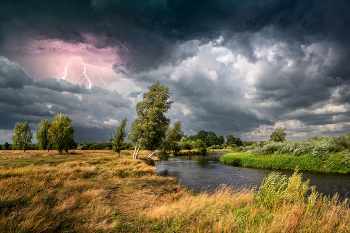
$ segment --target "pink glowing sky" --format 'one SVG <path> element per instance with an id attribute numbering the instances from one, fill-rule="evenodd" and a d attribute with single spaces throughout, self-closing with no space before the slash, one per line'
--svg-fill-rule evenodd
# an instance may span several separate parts
<path id="1" fill-rule="evenodd" d="M 96 40 L 93 36 L 85 36 L 87 43 L 69 43 L 57 40 L 29 40 L 19 46 L 15 44 L 7 46 L 13 51 L 19 54 L 14 60 L 35 79 L 41 79 L 49 77 L 60 79 L 64 79 L 74 84 L 85 85 L 86 88 L 93 86 L 105 87 L 109 84 L 120 79 L 121 75 L 114 72 L 112 68 L 113 64 L 118 63 L 123 63 L 122 59 L 118 56 L 119 48 L 117 47 L 96 48 L 95 44 Z"/>

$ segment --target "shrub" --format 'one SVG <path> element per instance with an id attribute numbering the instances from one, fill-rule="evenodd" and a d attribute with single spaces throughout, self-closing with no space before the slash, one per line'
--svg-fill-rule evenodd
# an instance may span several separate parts
<path id="1" fill-rule="evenodd" d="M 320 143 L 316 146 L 314 148 L 312 152 L 312 154 L 314 157 L 318 157 L 324 160 L 326 160 L 330 154 L 329 151 L 329 143 L 325 142 L 322 142 Z"/>
<path id="2" fill-rule="evenodd" d="M 350 166 L 350 156 L 349 151 L 344 152 L 346 153 L 343 159 L 342 158 L 342 163 L 347 164 L 345 165 Z"/>
<path id="3" fill-rule="evenodd" d="M 261 186 L 257 192 L 255 187 L 252 191 L 254 198 L 254 202 L 257 204 L 262 204 L 270 208 L 274 208 L 277 204 L 285 202 L 304 202 L 306 199 L 307 192 L 310 188 L 309 187 L 309 181 L 302 182 L 302 173 L 298 174 L 296 170 L 295 172 L 291 177 L 287 178 L 287 176 L 279 173 L 272 172 L 263 182 Z M 314 192 L 314 189 L 311 190 Z"/>

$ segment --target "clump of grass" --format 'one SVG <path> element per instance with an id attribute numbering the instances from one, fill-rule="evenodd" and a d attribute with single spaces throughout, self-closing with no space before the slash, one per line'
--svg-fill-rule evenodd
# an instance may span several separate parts
<path id="1" fill-rule="evenodd" d="M 309 188 L 309 181 L 302 182 L 302 175 L 297 173 L 297 171 L 289 178 L 285 175 L 282 176 L 278 173 L 272 172 L 268 177 L 264 179 L 263 183 L 260 187 L 259 190 L 253 189 L 254 200 L 256 204 L 263 204 L 271 208 L 275 207 L 278 204 L 285 202 L 304 202 Z M 314 196 L 318 194 L 312 193 L 310 194 Z"/>

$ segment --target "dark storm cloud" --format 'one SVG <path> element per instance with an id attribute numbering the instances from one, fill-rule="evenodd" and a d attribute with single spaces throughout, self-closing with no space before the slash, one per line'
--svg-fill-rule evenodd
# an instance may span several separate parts
<path id="1" fill-rule="evenodd" d="M 16 122 L 21 122 L 28 121 L 32 129 L 38 129 L 37 125 L 41 120 L 46 118 L 52 120 L 59 112 L 70 116 L 73 121 L 73 127 L 84 128 L 84 132 L 91 132 L 83 138 L 89 141 L 107 141 L 111 131 L 115 130 L 118 125 L 119 116 L 123 115 L 125 116 L 130 115 L 129 111 L 131 103 L 128 99 L 124 99 L 121 95 L 116 92 L 97 87 L 93 87 L 88 90 L 81 86 L 70 84 L 63 80 L 59 80 L 50 78 L 38 81 L 33 81 L 31 77 L 20 67 L 15 63 L 11 62 L 5 58 L 1 56 L 0 65 L 0 70 L 10 70 L 13 72 L 2 72 L 1 79 L 5 83 L 13 83 L 18 82 L 18 85 L 0 85 L 0 129 L 9 130 L 13 129 Z M 80 131 L 78 129 L 76 139 L 78 142 L 82 140 Z M 97 129 L 99 134 L 94 133 Z M 22 88 L 11 88 L 13 86 Z M 104 136 L 100 135 L 104 132 Z"/>
<path id="2" fill-rule="evenodd" d="M 280 0 L 268 1 L 237 1 L 233 0 L 217 1 L 213 0 L 199 1 L 124 1 L 104 0 L 66 1 L 56 0 L 48 1 L 32 0 L 30 1 L 1 1 L 0 19 L 2 40 L 8 36 L 14 37 L 19 36 L 30 37 L 38 40 L 43 39 L 58 39 L 74 43 L 85 42 L 84 34 L 90 34 L 100 38 L 94 42 L 96 47 L 116 46 L 120 48 L 120 56 L 130 63 L 130 69 L 135 72 L 147 70 L 169 63 L 174 65 L 180 60 L 193 55 L 193 53 L 184 53 L 177 56 L 172 56 L 178 44 L 195 39 L 205 43 L 222 35 L 224 39 L 221 44 L 238 51 L 254 63 L 258 59 L 250 42 L 250 34 L 269 26 L 273 27 L 276 31 L 275 36 L 280 36 L 288 43 L 296 40 L 300 44 L 308 44 L 314 41 L 327 39 L 348 48 L 350 16 L 347 11 L 350 3 L 346 1 L 284 1 Z M 123 73 L 124 68 L 116 70 Z M 348 70 L 345 75 L 349 76 Z"/>
<path id="3" fill-rule="evenodd" d="M 35 81 L 35 86 L 36 86 L 40 88 L 45 88 L 49 89 L 53 91 L 62 92 L 64 91 L 79 94 L 88 93 L 88 91 L 82 84 L 81 86 L 70 83 L 65 80 L 58 80 L 51 77 L 48 78 Z"/>
<path id="4" fill-rule="evenodd" d="M 180 118 L 193 131 L 216 128 L 223 134 L 231 132 L 246 132 L 263 125 L 273 126 L 276 122 L 295 119 L 309 125 L 326 124 L 345 122 L 350 111 L 346 110 L 323 113 L 320 109 L 329 104 L 340 108 L 349 103 L 348 82 L 350 78 L 350 13 L 350 2 L 341 0 L 329 1 L 288 1 L 282 0 L 260 1 L 209 0 L 199 1 L 172 0 L 164 1 L 128 1 L 114 0 L 68 1 L 54 0 L 50 1 L 31 0 L 27 1 L 0 1 L 0 52 L 11 53 L 11 49 L 26 52 L 25 41 L 55 39 L 74 44 L 81 43 L 93 43 L 96 48 L 117 47 L 122 61 L 116 62 L 112 68 L 115 72 L 144 86 L 160 81 L 170 86 L 176 104 L 171 116 Z M 7 70 L 3 68 L 0 72 L 11 79 L 3 79 L 0 74 L 0 86 L 7 87 L 0 95 L 0 104 L 11 102 L 13 106 L 25 106 L 42 103 L 44 110 L 38 112 L 43 115 L 53 112 L 72 112 L 78 116 L 87 113 L 102 122 L 104 116 L 112 116 L 111 106 L 125 109 L 131 104 L 113 92 L 104 93 L 102 89 L 94 88 L 87 90 L 83 87 L 50 78 L 34 82 L 27 74 L 18 75 L 14 72 L 25 72 L 20 70 Z M 218 54 L 211 54 L 214 47 L 218 48 L 225 47 L 231 51 L 236 60 L 226 64 L 217 61 Z M 85 119 L 87 124 L 97 127 L 95 121 Z M 249 64 L 236 64 L 244 58 Z M 96 40 L 90 41 L 85 35 L 94 36 Z M 130 97 L 137 97 L 138 92 L 130 93 Z M 11 41 L 16 45 L 6 47 Z M 44 107 L 48 101 L 52 107 Z M 195 57 L 197 61 L 189 61 Z M 41 51 L 46 48 L 39 46 Z M 210 45 L 205 52 L 206 45 Z M 47 101 L 40 100 L 45 97 Z"/>

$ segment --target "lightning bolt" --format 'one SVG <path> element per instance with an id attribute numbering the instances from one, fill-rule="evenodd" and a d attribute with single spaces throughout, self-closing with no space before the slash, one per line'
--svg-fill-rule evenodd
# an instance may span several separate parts
<path id="1" fill-rule="evenodd" d="M 101 78 L 99 74 L 97 74 L 97 75 L 103 84 L 105 86 L 106 86 L 106 82 Z"/>
<path id="2" fill-rule="evenodd" d="M 126 51 L 126 52 L 130 53 L 128 49 L 122 44 L 121 43 L 120 41 L 119 43 Z"/>
<path id="3" fill-rule="evenodd" d="M 67 69 L 67 68 L 70 63 L 70 60 L 67 65 L 65 67 L 65 72 L 63 72 L 57 75 L 56 78 L 56 79 L 62 74 L 64 74 L 63 78 L 61 79 L 65 80 L 65 76 L 66 77 L 68 72 Z"/>
<path id="4" fill-rule="evenodd" d="M 89 84 L 89 88 L 87 89 L 91 89 L 92 85 L 92 83 L 86 73 L 86 70 L 87 64 L 86 64 L 82 62 L 81 62 L 84 66 L 84 70 L 82 74 L 77 78 L 80 78 L 82 76 L 86 77 L 84 78 L 88 80 Z"/>

